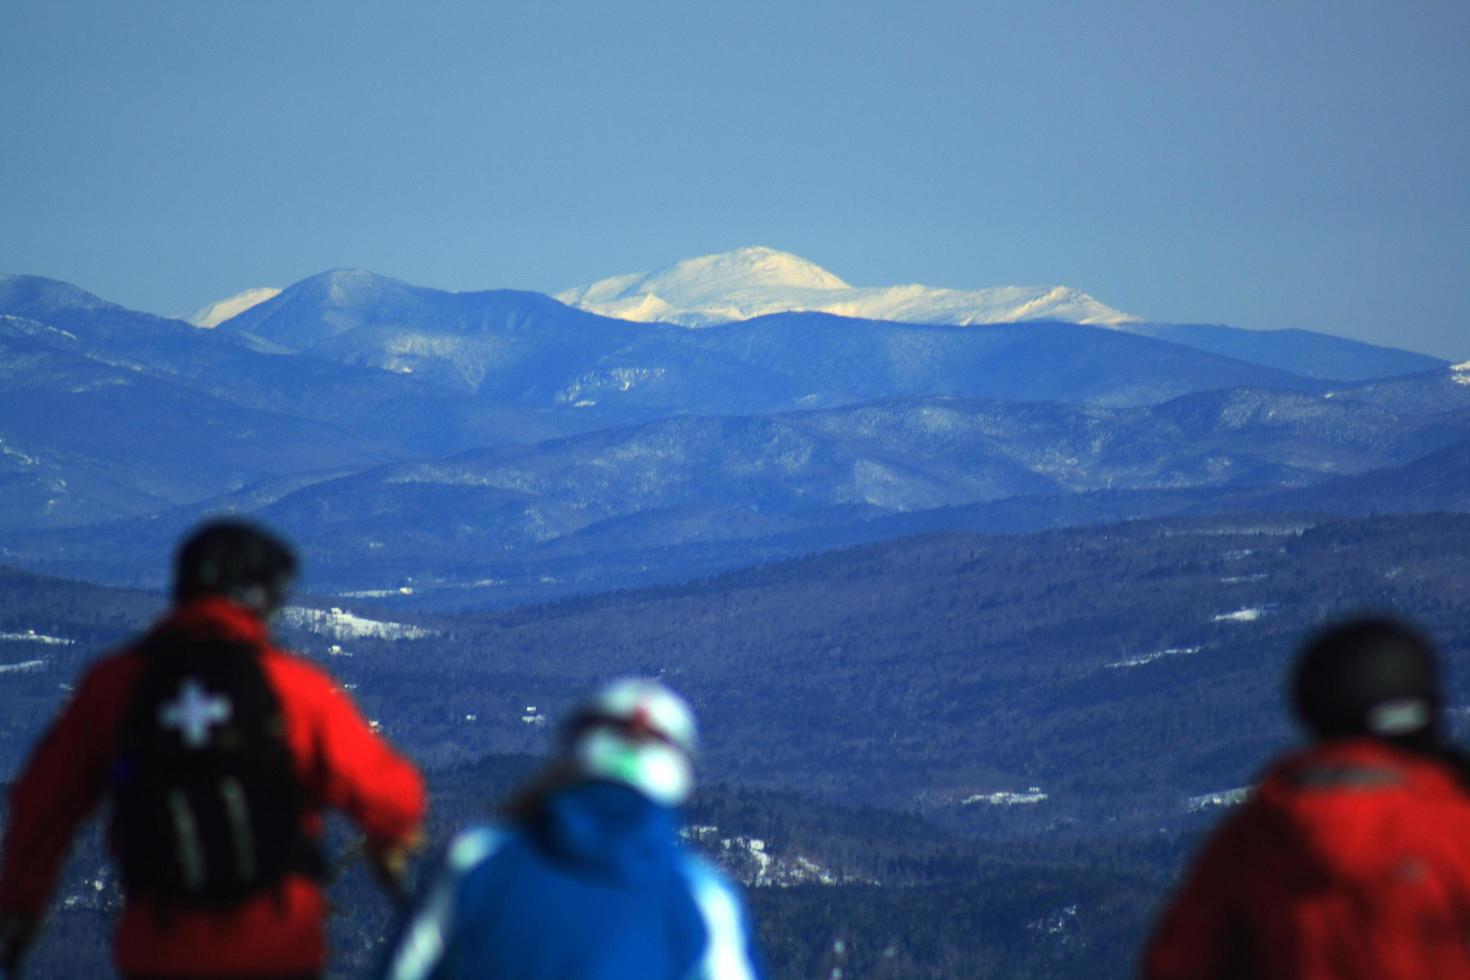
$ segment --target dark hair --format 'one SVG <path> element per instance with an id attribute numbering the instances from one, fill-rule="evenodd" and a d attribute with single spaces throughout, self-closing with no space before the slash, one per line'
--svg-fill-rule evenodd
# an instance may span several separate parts
<path id="1" fill-rule="evenodd" d="M 547 803 L 564 789 L 582 782 L 585 778 L 575 765 L 563 759 L 554 759 L 517 786 L 499 808 L 500 816 L 507 821 L 525 829 L 532 830 L 542 825 L 545 818 Z"/>
<path id="2" fill-rule="evenodd" d="M 297 561 L 291 548 L 268 530 L 244 520 L 231 518 L 213 520 L 198 527 L 180 544 L 175 561 L 174 597 L 179 603 L 208 595 L 219 595 L 241 604 L 263 615 L 272 611 L 282 603 L 297 571 Z"/>
<path id="3" fill-rule="evenodd" d="M 1291 698 L 1296 715 L 1317 738 L 1367 735 L 1418 748 L 1435 748 L 1441 744 L 1438 717 L 1442 702 L 1436 653 L 1431 642 L 1415 628 L 1389 616 L 1354 618 L 1326 628 L 1309 639 L 1298 658 L 1291 684 Z"/>

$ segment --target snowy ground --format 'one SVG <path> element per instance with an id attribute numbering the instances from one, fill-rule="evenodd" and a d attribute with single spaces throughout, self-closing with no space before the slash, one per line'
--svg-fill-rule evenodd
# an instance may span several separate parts
<path id="1" fill-rule="evenodd" d="M 0 674 L 13 673 L 23 673 L 42 669 L 46 665 L 47 661 L 39 659 L 10 664 L 0 664 Z"/>
<path id="2" fill-rule="evenodd" d="M 1024 792 L 1003 791 L 975 794 L 961 800 L 961 805 L 967 806 L 977 804 L 983 804 L 1003 806 L 1029 805 L 1043 802 L 1050 797 L 1038 787 L 1033 786 Z"/>
<path id="3" fill-rule="evenodd" d="M 741 835 L 725 836 L 716 825 L 695 825 L 683 828 L 680 833 L 684 839 L 701 844 L 727 872 L 749 887 L 788 887 L 801 884 L 836 885 L 854 881 L 827 869 L 800 855 L 787 856 L 772 854 L 764 840 Z"/>
<path id="4" fill-rule="evenodd" d="M 1199 645 L 1186 647 L 1169 648 L 1127 658 L 1106 664 L 1107 668 L 1129 668 L 1141 666 L 1164 658 L 1197 654 L 1203 649 Z"/>
<path id="5" fill-rule="evenodd" d="M 74 645 L 75 641 L 68 639 L 50 636 L 38 633 L 35 629 L 28 629 L 22 632 L 0 632 L 0 642 L 30 642 L 45 645 L 58 645 L 65 646 Z"/>
<path id="6" fill-rule="evenodd" d="M 347 640 L 367 638 L 392 640 L 407 639 L 419 639 L 434 635 L 433 631 L 404 624 L 373 620 L 357 616 L 348 611 L 335 607 L 328 610 L 322 610 L 299 607 L 287 607 L 278 615 L 282 624 L 339 640 Z"/>
<path id="7" fill-rule="evenodd" d="M 1248 799 L 1252 791 L 1252 787 L 1238 787 L 1230 789 L 1200 795 L 1189 798 L 1187 802 L 1187 808 L 1189 812 L 1199 812 L 1215 808 L 1224 808 L 1239 805 Z"/>

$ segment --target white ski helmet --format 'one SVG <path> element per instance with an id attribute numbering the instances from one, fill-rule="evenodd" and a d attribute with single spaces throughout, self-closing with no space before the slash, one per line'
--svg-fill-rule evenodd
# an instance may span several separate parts
<path id="1" fill-rule="evenodd" d="M 564 752 L 580 772 L 590 777 L 625 783 L 662 805 L 676 806 L 688 799 L 693 787 L 693 760 L 698 744 L 697 726 L 692 710 L 685 700 L 659 682 L 649 679 L 632 678 L 615 681 L 602 688 L 573 715 L 564 732 Z"/>

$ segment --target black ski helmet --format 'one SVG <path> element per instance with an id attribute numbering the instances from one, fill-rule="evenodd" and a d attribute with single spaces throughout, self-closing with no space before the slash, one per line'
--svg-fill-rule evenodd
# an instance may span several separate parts
<path id="1" fill-rule="evenodd" d="M 244 520 L 225 518 L 206 522 L 189 535 L 178 548 L 175 565 L 174 599 L 181 602 L 207 595 L 220 595 L 264 615 L 270 614 L 283 602 L 297 572 L 297 561 L 291 547 L 264 528 Z"/>
<path id="2" fill-rule="evenodd" d="M 1439 743 L 1438 714 L 1442 704 L 1436 653 L 1428 639 L 1412 627 L 1389 617 L 1355 618 L 1324 629 L 1306 643 L 1298 659 L 1292 682 L 1292 700 L 1297 717 L 1318 738 L 1365 735 L 1428 748 Z"/>

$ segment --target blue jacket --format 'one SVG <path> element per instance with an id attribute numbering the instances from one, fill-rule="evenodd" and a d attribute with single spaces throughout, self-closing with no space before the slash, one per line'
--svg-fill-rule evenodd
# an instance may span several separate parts
<path id="1" fill-rule="evenodd" d="M 386 965 L 386 980 L 466 980 L 470 978 L 513 978 L 535 980 L 757 980 L 762 977 L 745 908 L 738 892 L 719 872 L 678 845 L 676 813 L 622 784 L 588 781 L 559 792 L 546 803 L 544 820 L 534 827 L 480 827 L 463 832 L 451 843 L 437 877 L 428 884 Z"/>

